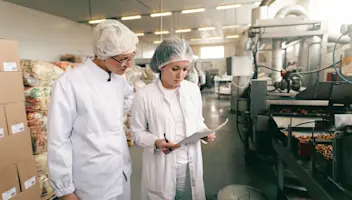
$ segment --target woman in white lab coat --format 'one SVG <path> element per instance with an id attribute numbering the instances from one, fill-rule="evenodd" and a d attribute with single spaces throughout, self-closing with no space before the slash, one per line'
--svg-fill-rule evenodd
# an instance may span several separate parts
<path id="1" fill-rule="evenodd" d="M 202 114 L 202 100 L 199 88 L 196 84 L 184 80 L 192 61 L 193 56 L 192 49 L 186 41 L 176 38 L 171 38 L 163 41 L 156 50 L 151 60 L 151 68 L 156 73 L 160 73 L 160 79 L 148 85 L 137 93 L 132 105 L 132 130 L 136 144 L 144 148 L 142 165 L 141 196 L 141 200 L 206 200 L 203 179 L 202 153 L 200 141 L 180 147 L 177 143 L 187 137 L 198 131 L 207 129 Z M 215 133 L 204 139 L 207 142 L 215 140 Z"/>
<path id="2" fill-rule="evenodd" d="M 58 197 L 62 200 L 130 200 L 130 182 L 131 166 L 130 155 L 123 127 L 123 115 L 129 108 L 132 103 L 133 95 L 133 89 L 122 75 L 131 64 L 131 60 L 135 54 L 136 46 L 138 39 L 136 35 L 124 25 L 115 20 L 107 20 L 94 27 L 93 36 L 95 58 L 86 60 L 83 64 L 61 76 L 55 83 L 53 88 L 48 120 L 48 167 L 51 183 Z"/>

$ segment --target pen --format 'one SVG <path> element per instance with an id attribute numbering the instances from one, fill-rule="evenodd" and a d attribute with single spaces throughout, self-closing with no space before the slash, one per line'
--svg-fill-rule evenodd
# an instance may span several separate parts
<path id="1" fill-rule="evenodd" d="M 168 143 L 169 143 L 168 139 L 166 138 L 166 134 L 164 132 L 164 138 L 167 144 Z M 169 148 L 169 151 L 172 151 L 172 148 Z"/>

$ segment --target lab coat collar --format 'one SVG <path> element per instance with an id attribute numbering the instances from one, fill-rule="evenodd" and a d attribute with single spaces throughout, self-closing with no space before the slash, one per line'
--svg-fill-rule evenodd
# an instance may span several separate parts
<path id="1" fill-rule="evenodd" d="M 157 84 L 159 91 L 163 94 L 164 98 L 165 96 L 163 89 L 163 86 L 161 81 L 160 78 L 156 81 L 156 85 Z M 183 80 L 178 88 L 177 88 L 179 92 L 182 90 L 182 86 L 184 82 Z"/>
<path id="2" fill-rule="evenodd" d="M 90 68 L 94 75 L 95 76 L 100 80 L 102 80 L 107 81 L 109 78 L 109 73 L 104 70 L 95 64 L 91 59 L 87 59 L 86 63 L 84 64 L 86 65 Z M 113 79 L 113 74 L 111 74 L 111 79 Z"/>

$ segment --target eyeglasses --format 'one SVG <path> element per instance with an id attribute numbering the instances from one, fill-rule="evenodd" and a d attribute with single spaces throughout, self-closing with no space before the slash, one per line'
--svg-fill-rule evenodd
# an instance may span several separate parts
<path id="1" fill-rule="evenodd" d="M 122 59 L 123 60 L 119 60 L 113 57 L 110 58 L 116 61 L 122 65 L 127 65 L 127 63 L 133 59 L 136 54 L 137 53 L 132 53 L 134 54 L 130 56 L 130 57 Z"/>

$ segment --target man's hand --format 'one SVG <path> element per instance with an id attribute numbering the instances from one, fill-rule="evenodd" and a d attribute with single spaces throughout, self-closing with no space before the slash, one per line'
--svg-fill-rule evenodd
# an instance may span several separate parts
<path id="1" fill-rule="evenodd" d="M 170 141 L 168 143 L 163 139 L 157 139 L 155 142 L 156 147 L 162 151 L 166 154 L 168 154 L 172 151 L 179 148 L 181 146 L 176 144 L 175 144 Z"/>
<path id="2" fill-rule="evenodd" d="M 202 140 L 204 140 L 206 142 L 211 142 L 215 141 L 216 137 L 216 133 L 213 133 L 211 134 L 207 137 L 202 138 Z"/>
<path id="3" fill-rule="evenodd" d="M 60 198 L 60 200 L 79 200 L 77 196 L 73 193 L 74 194 L 67 195 Z"/>

